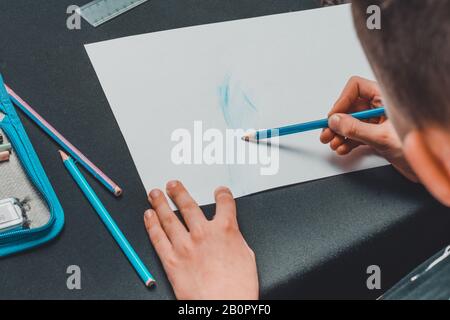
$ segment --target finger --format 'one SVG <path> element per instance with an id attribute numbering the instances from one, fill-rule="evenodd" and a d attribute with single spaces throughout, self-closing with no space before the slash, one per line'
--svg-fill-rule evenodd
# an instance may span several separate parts
<path id="1" fill-rule="evenodd" d="M 360 121 L 347 114 L 333 114 L 329 119 L 329 125 L 332 130 L 338 134 L 347 138 L 361 142 L 372 146 L 378 143 L 379 135 L 380 125 L 372 124 Z"/>
<path id="2" fill-rule="evenodd" d="M 189 230 L 191 230 L 197 226 L 207 221 L 202 211 L 196 202 L 191 196 L 181 182 L 177 181 L 170 181 L 167 185 L 167 192 L 169 196 L 173 201 L 180 211 Z"/>
<path id="3" fill-rule="evenodd" d="M 227 222 L 232 225 L 237 227 L 236 206 L 235 201 L 231 192 L 228 188 L 224 187 L 220 187 L 216 189 L 214 194 L 216 203 L 216 214 L 214 220 L 223 222 Z"/>
<path id="4" fill-rule="evenodd" d="M 149 200 L 153 208 L 156 212 L 158 216 L 160 222 L 163 228 L 172 244 L 178 240 L 182 241 L 187 238 L 187 231 L 178 218 L 171 209 L 164 194 L 159 189 L 155 189 L 150 192 L 149 196 Z"/>
<path id="5" fill-rule="evenodd" d="M 365 122 L 373 124 L 378 124 L 382 121 L 381 117 L 379 118 L 372 118 L 365 120 Z"/>
<path id="6" fill-rule="evenodd" d="M 168 256 L 168 255 L 173 253 L 173 249 L 171 244 L 159 221 L 159 220 L 155 211 L 150 209 L 145 212 L 144 217 L 145 226 L 150 239 L 152 244 L 161 260 L 164 261 Z"/>
<path id="7" fill-rule="evenodd" d="M 372 103 L 371 102 L 364 99 L 359 99 L 356 103 L 354 108 L 354 112 L 363 111 L 369 110 L 375 108 L 376 106 Z M 362 121 L 370 123 L 380 123 L 384 121 L 386 117 L 382 116 L 380 117 L 373 118 L 361 120 Z"/>
<path id="8" fill-rule="evenodd" d="M 338 135 L 337 134 L 330 143 L 330 148 L 333 150 L 337 150 L 340 146 L 346 142 L 346 141 L 345 137 Z"/>
<path id="9" fill-rule="evenodd" d="M 348 139 L 347 141 L 336 149 L 336 153 L 341 156 L 349 154 L 351 151 L 361 145 L 361 143 L 357 141 Z"/>
<path id="10" fill-rule="evenodd" d="M 322 132 L 320 137 L 320 141 L 324 144 L 326 144 L 328 143 L 336 136 L 334 132 L 330 129 L 329 128 L 325 128 Z"/>
<path id="11" fill-rule="evenodd" d="M 372 98 L 371 103 L 371 105 L 374 107 L 381 107 L 385 104 L 384 103 L 381 96 L 380 95 L 376 95 Z"/>
<path id="12" fill-rule="evenodd" d="M 378 86 L 376 82 L 372 81 L 359 77 L 351 77 L 344 88 L 340 96 L 334 105 L 328 116 L 335 113 L 347 113 L 352 110 L 353 105 L 361 98 L 368 99 L 366 100 L 371 101 L 374 97 L 378 97 L 380 95 L 380 91 Z"/>

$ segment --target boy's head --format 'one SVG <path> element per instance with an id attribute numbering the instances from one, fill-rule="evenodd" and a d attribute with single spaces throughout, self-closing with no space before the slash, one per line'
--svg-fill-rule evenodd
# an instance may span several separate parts
<path id="1" fill-rule="evenodd" d="M 430 191 L 442 202 L 450 206 L 450 1 L 444 0 L 353 0 L 352 8 L 357 32 L 365 52 L 383 91 L 390 118 L 403 141 L 405 155 L 418 176 Z M 370 30 L 367 26 L 367 19 L 373 13 L 367 14 L 367 8 L 372 5 L 377 5 L 380 9 L 381 29 Z"/>

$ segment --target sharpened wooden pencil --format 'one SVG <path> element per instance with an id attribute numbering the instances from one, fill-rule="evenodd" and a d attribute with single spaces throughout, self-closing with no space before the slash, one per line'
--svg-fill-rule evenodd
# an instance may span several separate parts
<path id="1" fill-rule="evenodd" d="M 326 128 L 328 127 L 328 118 L 318 120 L 281 127 L 270 129 L 265 129 L 257 131 L 249 131 L 241 138 L 245 141 L 257 141 L 274 137 L 288 135 L 303 132 L 319 129 Z M 363 120 L 385 116 L 385 108 L 383 107 L 367 110 L 349 114 L 358 120 Z"/>
<path id="2" fill-rule="evenodd" d="M 5 83 L 5 87 L 13 102 L 19 108 L 49 136 L 67 152 L 110 191 L 116 196 L 120 196 L 122 193 L 122 189 L 104 173 L 95 165 L 79 150 L 64 137 L 51 125 L 41 116 L 27 103 L 22 99 L 9 87 Z"/>
<path id="3" fill-rule="evenodd" d="M 60 150 L 60 154 L 65 166 L 88 200 L 103 222 L 134 268 L 147 287 L 152 286 L 155 282 L 155 280 L 124 235 L 115 222 L 94 191 L 77 167 L 73 159 Z"/>

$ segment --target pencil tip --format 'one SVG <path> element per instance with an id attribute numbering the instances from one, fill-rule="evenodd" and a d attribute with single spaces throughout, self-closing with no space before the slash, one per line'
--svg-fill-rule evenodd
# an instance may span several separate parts
<path id="1" fill-rule="evenodd" d="M 63 161 L 66 161 L 69 157 L 66 153 L 60 150 L 59 151 L 59 152 Z"/>
<path id="2" fill-rule="evenodd" d="M 114 195 L 118 197 L 119 196 L 121 196 L 123 192 L 121 188 L 117 186 L 114 188 Z"/>
<path id="3" fill-rule="evenodd" d="M 251 140 L 255 139 L 256 133 L 256 131 L 254 130 L 250 130 L 244 134 L 241 138 L 243 141 L 249 142 Z"/>
<path id="4" fill-rule="evenodd" d="M 156 281 L 152 279 L 149 279 L 146 283 L 146 287 L 150 288 L 151 287 L 156 284 Z"/>

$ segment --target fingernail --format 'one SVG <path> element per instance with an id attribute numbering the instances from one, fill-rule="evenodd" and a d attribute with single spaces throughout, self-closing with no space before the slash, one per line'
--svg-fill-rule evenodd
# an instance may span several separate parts
<path id="1" fill-rule="evenodd" d="M 330 117 L 328 121 L 329 127 L 332 129 L 338 128 L 341 118 L 340 116 L 335 114 Z"/>
<path id="2" fill-rule="evenodd" d="M 161 192 L 157 189 L 155 189 L 151 191 L 150 194 L 149 194 L 152 199 L 154 199 L 158 197 L 159 197 L 160 193 Z"/>
<path id="3" fill-rule="evenodd" d="M 177 180 L 171 180 L 173 181 L 169 181 L 167 184 L 167 188 L 173 188 L 177 186 L 178 182 Z"/>
<path id="4" fill-rule="evenodd" d="M 372 99 L 371 104 L 375 107 L 377 107 L 383 105 L 383 102 L 381 96 L 376 96 Z"/>
<path id="5" fill-rule="evenodd" d="M 231 193 L 230 189 L 224 186 L 218 186 L 220 187 L 216 188 L 215 193 L 217 195 L 223 193 L 231 194 Z"/>
<path id="6" fill-rule="evenodd" d="M 153 215 L 153 211 L 149 209 L 150 210 L 146 210 L 144 214 L 145 218 L 149 219 Z"/>

